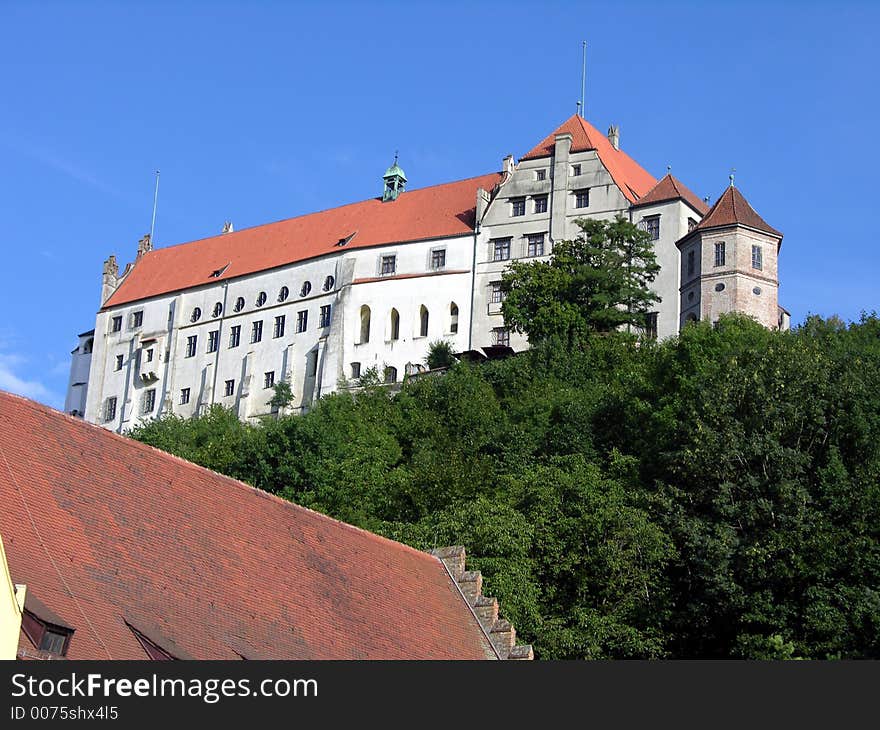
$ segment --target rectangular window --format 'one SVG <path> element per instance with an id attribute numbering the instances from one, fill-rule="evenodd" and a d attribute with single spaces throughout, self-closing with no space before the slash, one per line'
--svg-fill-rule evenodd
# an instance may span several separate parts
<path id="1" fill-rule="evenodd" d="M 142 413 L 147 414 L 152 413 L 155 407 L 155 399 L 156 393 L 155 389 L 151 389 L 144 391 L 142 403 Z"/>
<path id="2" fill-rule="evenodd" d="M 185 357 L 189 358 L 195 356 L 197 347 L 197 335 L 192 335 L 187 338 L 187 343 L 186 348 Z"/>
<path id="3" fill-rule="evenodd" d="M 497 346 L 510 346 L 510 331 L 506 328 L 493 328 L 493 344 Z"/>
<path id="4" fill-rule="evenodd" d="M 726 261 L 726 247 L 725 242 L 719 242 L 714 244 L 714 266 L 717 267 L 724 266 Z"/>
<path id="5" fill-rule="evenodd" d="M 651 240 L 658 240 L 660 237 L 660 216 L 651 216 L 643 219 L 645 229 L 650 235 Z"/>
<path id="6" fill-rule="evenodd" d="M 132 328 L 138 328 L 142 326 L 143 322 L 143 311 L 139 310 L 132 313 Z"/>
<path id="7" fill-rule="evenodd" d="M 575 208 L 585 208 L 589 206 L 589 189 L 583 189 L 575 191 Z"/>
<path id="8" fill-rule="evenodd" d="M 527 256 L 529 257 L 544 256 L 544 233 L 539 234 L 529 234 L 527 237 L 528 242 L 527 249 Z"/>
<path id="9" fill-rule="evenodd" d="M 299 333 L 305 332 L 307 328 L 308 310 L 302 310 L 297 313 L 297 321 L 296 332 Z"/>
<path id="10" fill-rule="evenodd" d="M 154 353 L 154 348 L 150 348 L 146 350 L 146 362 L 151 362 L 153 361 Z"/>
<path id="11" fill-rule="evenodd" d="M 692 250 L 688 252 L 687 261 L 687 272 L 688 276 L 693 276 L 695 272 L 695 252 Z"/>
<path id="12" fill-rule="evenodd" d="M 361 362 L 352 362 L 350 366 L 351 368 L 351 378 L 356 379 L 360 378 L 361 374 Z"/>
<path id="13" fill-rule="evenodd" d="M 180 392 L 180 398 L 179 403 L 182 405 L 188 404 L 190 401 L 190 388 L 183 388 Z"/>
<path id="14" fill-rule="evenodd" d="M 396 271 L 396 255 L 385 255 L 381 257 L 381 275 L 393 275 Z"/>
<path id="15" fill-rule="evenodd" d="M 548 196 L 544 195 L 536 196 L 533 198 L 534 202 L 534 212 L 537 214 L 542 213 L 546 213 L 548 208 Z"/>
<path id="16" fill-rule="evenodd" d="M 445 267 L 446 261 L 446 249 L 439 249 L 431 251 L 431 268 L 435 270 L 442 269 Z"/>
<path id="17" fill-rule="evenodd" d="M 109 397 L 105 400 L 103 417 L 105 422 L 113 421 L 116 417 L 117 405 L 117 397 Z"/>
<path id="18" fill-rule="evenodd" d="M 502 282 L 492 282 L 490 286 L 490 303 L 495 304 L 499 304 L 503 302 L 505 298 L 505 293 L 502 288 Z"/>
<path id="19" fill-rule="evenodd" d="M 645 336 L 649 339 L 656 340 L 658 335 L 658 312 L 650 312 L 645 315 L 646 320 L 645 325 Z"/>
<path id="20" fill-rule="evenodd" d="M 252 329 L 250 343 L 257 343 L 261 341 L 262 337 L 262 328 L 263 324 L 262 320 L 252 322 Z"/>
<path id="21" fill-rule="evenodd" d="M 225 381 L 225 388 L 224 393 L 226 397 L 234 395 L 235 383 L 234 379 L 230 379 Z"/>
<path id="22" fill-rule="evenodd" d="M 268 389 L 273 387 L 275 383 L 275 376 L 274 371 L 264 372 L 264 388 Z"/>
<path id="23" fill-rule="evenodd" d="M 207 352 L 212 353 L 217 351 L 219 347 L 219 330 L 213 330 L 208 333 L 208 341 Z"/>
<path id="24" fill-rule="evenodd" d="M 111 320 L 111 332 L 121 332 L 122 328 L 123 317 L 120 315 L 118 316 L 114 316 Z"/>
<path id="25" fill-rule="evenodd" d="M 284 336 L 285 326 L 285 315 L 280 315 L 275 317 L 273 333 L 273 338 L 280 338 Z"/>
<path id="26" fill-rule="evenodd" d="M 762 249 L 760 245 L 752 245 L 752 268 L 759 270 L 762 270 Z"/>
<path id="27" fill-rule="evenodd" d="M 511 216 L 517 217 L 525 215 L 526 209 L 526 203 L 525 198 L 518 198 L 514 199 L 511 199 Z"/>
<path id="28" fill-rule="evenodd" d="M 536 171 L 536 178 L 538 181 L 542 181 L 546 179 L 546 170 L 544 169 L 540 169 Z"/>
<path id="29" fill-rule="evenodd" d="M 116 371 L 120 371 L 122 369 L 124 361 L 124 356 L 122 355 L 116 355 L 115 365 L 115 369 Z"/>
<path id="30" fill-rule="evenodd" d="M 319 327 L 323 328 L 330 326 L 331 316 L 331 305 L 325 305 L 320 307 L 319 323 Z"/>
<path id="31" fill-rule="evenodd" d="M 493 261 L 499 261 L 508 260 L 510 257 L 510 248 L 511 238 L 505 238 L 503 239 L 497 239 L 492 241 L 493 245 Z"/>
<path id="32" fill-rule="evenodd" d="M 579 164 L 575 164 L 573 165 L 572 166 L 572 176 L 580 176 L 581 174 L 581 165 Z"/>
<path id="33" fill-rule="evenodd" d="M 229 344 L 229 348 L 233 348 L 238 347 L 240 343 L 241 329 L 241 325 L 234 325 L 231 329 Z"/>

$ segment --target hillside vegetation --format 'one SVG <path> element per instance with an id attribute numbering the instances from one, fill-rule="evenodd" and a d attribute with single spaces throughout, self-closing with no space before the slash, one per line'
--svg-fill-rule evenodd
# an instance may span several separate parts
<path id="1" fill-rule="evenodd" d="M 162 418 L 135 431 L 133 437 L 331 516 L 423 549 L 459 543 L 468 547 L 469 567 L 484 572 L 486 595 L 496 595 L 522 640 L 533 643 L 539 658 L 880 658 L 880 321 L 874 314 L 852 324 L 814 318 L 790 333 L 769 332 L 744 316 L 687 326 L 679 337 L 660 344 L 640 343 L 624 334 L 593 335 L 575 344 L 552 337 L 522 355 L 477 366 L 457 364 L 444 375 L 413 379 L 394 395 L 378 384 L 325 397 L 307 414 L 247 426 L 219 406 L 199 419 Z"/>

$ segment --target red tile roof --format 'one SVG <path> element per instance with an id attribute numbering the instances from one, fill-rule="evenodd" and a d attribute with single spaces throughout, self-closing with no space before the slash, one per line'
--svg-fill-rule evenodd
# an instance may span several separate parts
<path id="1" fill-rule="evenodd" d="M 570 118 L 520 159 L 523 160 L 535 159 L 552 155 L 555 145 L 555 136 L 568 132 L 573 137 L 571 152 L 595 150 L 599 157 L 618 187 L 629 201 L 634 203 L 656 185 L 657 180 L 621 150 L 615 149 L 609 140 L 587 121 L 577 114 Z"/>
<path id="2" fill-rule="evenodd" d="M 679 199 L 683 200 L 702 215 L 706 214 L 709 208 L 706 204 L 680 181 L 668 173 L 645 195 L 638 200 L 634 207 Z"/>
<path id="3" fill-rule="evenodd" d="M 783 234 L 765 222 L 750 205 L 739 190 L 731 184 L 724 192 L 715 203 L 694 230 L 702 230 L 739 224 L 782 238 Z"/>
<path id="4" fill-rule="evenodd" d="M 474 228 L 476 192 L 479 187 L 491 191 L 501 179 L 500 172 L 459 181 L 405 192 L 397 200 L 383 203 L 380 197 L 315 213 L 182 244 L 153 250 L 144 254 L 104 306 L 110 307 L 217 281 L 236 277 L 337 252 L 339 241 L 356 233 L 345 248 L 352 249 L 394 243 L 469 234 Z M 211 273 L 228 265 L 220 277 L 211 277 Z"/>
<path id="5" fill-rule="evenodd" d="M 0 528 L 13 581 L 27 585 L 28 597 L 41 601 L 75 630 L 68 652 L 69 659 L 146 659 L 146 652 L 133 629 L 174 656 L 207 659 L 267 658 L 290 659 L 437 658 L 480 659 L 492 656 L 491 647 L 458 589 L 437 558 L 287 502 L 246 485 L 17 396 L 0 392 Z M 33 655 L 37 653 L 23 633 L 20 648 Z"/>

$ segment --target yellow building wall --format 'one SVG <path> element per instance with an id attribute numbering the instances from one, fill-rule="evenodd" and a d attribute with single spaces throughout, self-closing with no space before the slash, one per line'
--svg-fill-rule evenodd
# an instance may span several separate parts
<path id="1" fill-rule="evenodd" d="M 16 658 L 20 633 L 22 611 L 24 602 L 25 589 L 23 585 L 15 586 L 10 575 L 3 546 L 2 537 L 0 535 L 0 660 L 12 660 Z"/>

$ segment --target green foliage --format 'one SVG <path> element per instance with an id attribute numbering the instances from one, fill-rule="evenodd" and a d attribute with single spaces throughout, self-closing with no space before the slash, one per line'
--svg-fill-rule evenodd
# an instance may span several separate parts
<path id="1" fill-rule="evenodd" d="M 273 386 L 274 393 L 268 404 L 275 410 L 278 410 L 288 406 L 293 400 L 293 395 L 290 383 L 282 379 Z"/>
<path id="2" fill-rule="evenodd" d="M 549 261 L 513 262 L 502 276 L 502 290 L 507 294 L 502 308 L 506 324 L 520 332 L 527 333 L 530 343 L 556 341 L 570 344 L 592 332 L 611 332 L 624 325 L 643 326 L 651 304 L 660 300 L 648 287 L 659 272 L 650 235 L 619 216 L 614 222 L 589 219 L 577 221 L 582 232 L 575 240 L 555 242 Z"/>
<path id="3" fill-rule="evenodd" d="M 438 340 L 430 343 L 426 363 L 431 370 L 435 369 L 449 367 L 456 362 L 452 346 L 447 340 Z"/>
<path id="4" fill-rule="evenodd" d="M 725 316 L 715 325 L 696 323 L 674 339 L 650 347 L 623 333 L 579 333 L 575 348 L 554 335 L 520 356 L 476 366 L 457 362 L 441 377 L 413 379 L 394 395 L 380 384 L 376 370 L 365 371 L 356 393 L 341 392 L 324 398 L 308 413 L 249 426 L 221 407 L 188 422 L 171 416 L 140 427 L 133 436 L 317 510 L 422 549 L 455 543 L 467 546 L 470 567 L 484 572 L 486 595 L 497 595 L 522 640 L 532 642 L 539 658 L 738 657 L 765 659 L 880 658 L 880 333 L 880 320 L 873 313 L 852 324 L 812 317 L 792 333 L 770 332 L 744 316 Z"/>

